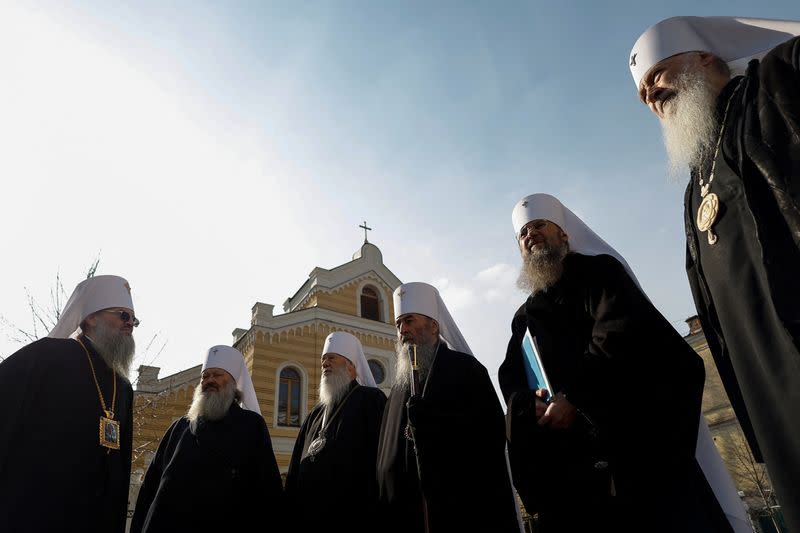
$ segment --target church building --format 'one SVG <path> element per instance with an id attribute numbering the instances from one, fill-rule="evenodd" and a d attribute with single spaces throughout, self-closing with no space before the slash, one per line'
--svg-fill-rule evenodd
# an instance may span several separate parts
<path id="1" fill-rule="evenodd" d="M 394 324 L 393 290 L 402 283 L 383 263 L 380 249 L 366 241 L 349 262 L 329 270 L 318 267 L 313 270 L 303 285 L 283 303 L 283 314 L 273 315 L 273 305 L 258 302 L 253 306 L 250 328 L 234 330 L 233 346 L 241 351 L 250 370 L 263 416 L 267 422 L 278 464 L 282 472 L 287 471 L 296 438 L 303 420 L 317 402 L 322 369 L 320 355 L 327 335 L 334 331 L 346 331 L 356 336 L 360 341 L 376 383 L 388 395 L 393 380 L 396 331 Z"/>
<path id="2" fill-rule="evenodd" d="M 303 420 L 318 401 L 318 389 L 321 377 L 320 353 L 328 334 L 334 331 L 346 331 L 356 336 L 361 342 L 376 383 L 388 395 L 394 377 L 396 329 L 394 325 L 393 290 L 402 283 L 383 263 L 381 251 L 366 240 L 350 261 L 331 269 L 314 268 L 299 289 L 283 303 L 283 314 L 274 314 L 274 304 L 257 302 L 253 305 L 249 327 L 234 329 L 232 345 L 242 352 L 253 381 L 260 407 L 269 429 L 278 465 L 283 474 L 287 471 L 295 441 Z M 130 508 L 134 505 L 143 476 L 158 447 L 159 440 L 171 423 L 187 411 L 200 376 L 201 364 L 160 379 L 157 367 L 141 366 L 135 393 L 133 459 Z"/>

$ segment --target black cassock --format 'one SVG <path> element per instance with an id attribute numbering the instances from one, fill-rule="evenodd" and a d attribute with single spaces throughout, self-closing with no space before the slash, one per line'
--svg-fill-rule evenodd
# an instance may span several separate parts
<path id="1" fill-rule="evenodd" d="M 473 532 L 519 532 L 514 499 L 507 472 L 502 408 L 485 368 L 471 355 L 453 351 L 440 342 L 422 397 L 412 404 L 412 429 L 419 455 L 420 477 L 413 443 L 404 436 L 408 415 L 409 391 L 395 386 L 390 393 L 383 418 L 378 456 L 378 480 L 383 518 L 384 531 L 410 533 L 424 531 L 422 500 L 426 501 L 429 530 L 434 533 L 454 531 Z"/>
<path id="2" fill-rule="evenodd" d="M 332 417 L 325 431 L 325 444 L 317 453 L 309 455 L 309 446 L 319 435 L 323 420 L 324 406 L 318 404 L 305 420 L 296 441 L 286 481 L 286 492 L 292 511 L 292 525 L 302 532 L 331 531 L 371 532 L 378 528 L 376 470 L 376 459 L 380 427 L 386 400 L 385 394 L 378 388 L 360 386 L 354 380 L 350 386 L 348 396 L 327 414 Z M 359 509 L 354 515 L 352 509 Z"/>
<path id="3" fill-rule="evenodd" d="M 596 530 L 668 532 L 673 533 L 730 531 L 730 527 L 695 459 L 695 452 L 704 378 L 703 361 L 647 299 L 619 262 L 609 255 L 588 256 L 570 252 L 565 259 L 563 277 L 547 291 L 531 296 L 515 315 L 505 361 L 499 369 L 499 382 L 509 407 L 508 421 L 509 449 L 514 482 L 529 513 L 539 512 L 542 530 L 562 532 Z M 528 389 L 521 345 L 526 329 L 536 338 L 543 363 L 554 391 L 565 393 L 569 401 L 592 422 L 596 435 L 582 415 L 570 429 L 553 429 L 536 425 L 533 392 Z"/>
<path id="4" fill-rule="evenodd" d="M 800 39 L 796 38 L 775 48 L 759 62 L 751 62 L 745 77 L 733 78 L 718 98 L 718 117 L 722 120 L 728 100 L 731 105 L 710 191 L 718 195 L 721 206 L 713 228 L 718 240 L 711 246 L 706 233 L 697 231 L 697 210 L 701 201 L 697 168 L 693 172 L 685 197 L 685 221 L 687 237 L 687 271 L 701 323 L 730 400 L 756 458 L 765 460 L 789 530 L 800 531 L 800 492 L 796 486 L 800 469 L 800 270 Z M 711 168 L 709 160 L 701 171 L 707 183 Z"/>
<path id="5" fill-rule="evenodd" d="M 44 338 L 24 347 L 0 363 L 0 404 L 3 410 L 0 416 L 0 532 L 58 531 L 69 530 L 91 532 L 124 532 L 127 513 L 127 501 L 130 478 L 132 431 L 132 388 L 128 381 L 117 375 L 114 418 L 120 422 L 120 450 L 111 450 L 99 444 L 100 417 L 104 416 L 96 386 L 86 353 L 76 340 Z M 83 339 L 91 356 L 98 382 L 109 410 L 114 390 L 113 374 L 88 340 Z"/>
<path id="6" fill-rule="evenodd" d="M 149 467 L 139 493 L 131 528 L 132 533 L 144 532 L 205 531 L 212 532 L 245 530 L 255 524 L 270 524 L 277 531 L 284 515 L 284 500 L 280 476 L 267 427 L 261 415 L 241 408 L 235 401 L 224 419 L 211 422 L 200 421 L 196 436 L 191 433 L 188 419 L 183 417 L 174 422 L 164 435 L 154 458 Z"/>

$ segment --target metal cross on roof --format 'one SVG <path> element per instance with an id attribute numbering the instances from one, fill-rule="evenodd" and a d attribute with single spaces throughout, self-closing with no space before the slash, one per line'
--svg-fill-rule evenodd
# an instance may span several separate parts
<path id="1" fill-rule="evenodd" d="M 367 227 L 367 224 L 365 220 L 363 224 L 358 226 L 359 228 L 363 228 L 365 233 L 364 243 L 368 243 L 367 235 L 367 231 L 372 230 L 372 228 Z"/>

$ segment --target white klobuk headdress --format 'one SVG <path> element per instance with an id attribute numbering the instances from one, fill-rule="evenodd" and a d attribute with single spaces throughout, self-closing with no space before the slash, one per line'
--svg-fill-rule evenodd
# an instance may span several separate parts
<path id="1" fill-rule="evenodd" d="M 647 29 L 636 41 L 628 59 L 631 72 L 638 90 L 644 77 L 650 69 L 660 61 L 681 53 L 696 51 L 710 52 L 728 64 L 732 75 L 742 74 L 751 59 L 759 59 L 776 46 L 800 34 L 800 22 L 796 21 L 717 16 L 709 17 L 681 16 L 666 19 Z"/>
<path id="2" fill-rule="evenodd" d="M 204 360 L 202 367 L 202 372 L 209 368 L 219 368 L 225 370 L 234 378 L 236 389 L 241 393 L 242 397 L 240 404 L 242 408 L 261 414 L 260 407 L 258 403 L 251 377 L 245 365 L 242 353 L 238 350 L 229 346 L 223 345 L 217 345 L 209 349 Z"/>
<path id="3" fill-rule="evenodd" d="M 472 355 L 470 348 L 454 321 L 436 288 L 426 283 L 418 282 L 409 282 L 401 285 L 395 289 L 393 296 L 395 313 L 398 319 L 404 315 L 412 313 L 424 315 L 436 321 L 439 325 L 440 336 L 451 349 Z"/>
<path id="4" fill-rule="evenodd" d="M 522 228 L 531 221 L 538 220 L 547 220 L 556 224 L 567 234 L 570 252 L 575 252 L 585 255 L 594 256 L 603 254 L 613 256 L 621 263 L 629 275 L 638 285 L 638 281 L 629 265 L 623 257 L 592 230 L 576 215 L 566 207 L 556 198 L 548 194 L 540 193 L 527 196 L 519 201 L 515 206 L 512 212 L 512 221 L 516 238 L 518 239 Z"/>
<path id="5" fill-rule="evenodd" d="M 58 338 L 68 338 L 78 331 L 81 322 L 91 314 L 104 309 L 113 308 L 125 308 L 134 310 L 129 283 L 124 278 L 114 275 L 99 275 L 86 279 L 77 285 L 60 315 L 57 323 L 49 333 L 47 337 Z"/>
<path id="6" fill-rule="evenodd" d="M 332 354 L 337 354 L 346 358 L 355 366 L 357 375 L 356 380 L 361 385 L 369 387 L 377 387 L 377 386 L 364 354 L 362 345 L 358 339 L 353 335 L 349 333 L 340 331 L 329 334 L 326 339 L 321 355 Z"/>

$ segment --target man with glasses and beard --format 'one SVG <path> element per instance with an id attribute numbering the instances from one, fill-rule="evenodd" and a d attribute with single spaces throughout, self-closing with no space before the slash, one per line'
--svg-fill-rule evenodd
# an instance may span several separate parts
<path id="1" fill-rule="evenodd" d="M 140 490 L 131 526 L 131 533 L 170 531 L 238 531 L 265 522 L 266 517 L 278 530 L 283 508 L 283 494 L 279 472 L 267 427 L 262 417 L 251 378 L 240 352 L 229 346 L 214 346 L 208 350 L 202 368 L 201 381 L 195 389 L 192 403 L 186 415 L 174 422 L 163 436 Z"/>
<path id="2" fill-rule="evenodd" d="M 127 377 L 135 349 L 132 331 L 137 324 L 128 282 L 119 276 L 99 275 L 85 280 L 77 285 L 49 336 L 24 347 L 0 363 L 0 403 L 3 407 L 0 426 L 0 530 L 4 532 L 51 531 L 70 530 L 101 533 L 125 531 L 132 445 L 132 388 Z"/>
<path id="3" fill-rule="evenodd" d="M 332 332 L 326 339 L 321 355 L 322 375 L 320 386 L 320 402 L 305 419 L 296 441 L 286 481 L 286 495 L 292 510 L 293 524 L 300 531 L 326 531 L 373 532 L 379 522 L 377 512 L 376 459 L 379 433 L 386 397 L 377 387 L 359 341 L 354 335 L 344 332 Z M 355 502 L 360 509 L 356 517 L 347 511 Z"/>
<path id="4" fill-rule="evenodd" d="M 662 21 L 645 31 L 633 47 L 629 62 L 639 96 L 660 120 L 673 173 L 689 177 L 684 201 L 687 244 L 687 272 L 703 331 L 736 414 L 756 460 L 766 462 L 789 530 L 800 531 L 800 492 L 794 487 L 800 467 L 800 288 L 797 278 L 800 267 L 800 38 L 800 22 L 726 17 L 676 17 Z"/>
<path id="5" fill-rule="evenodd" d="M 420 532 L 503 532 L 520 531 L 515 500 L 506 467 L 503 412 L 485 367 L 474 357 L 436 289 L 428 284 L 415 282 L 401 285 L 394 291 L 394 305 L 398 335 L 396 377 L 383 416 L 378 454 L 378 480 L 383 516 L 381 521 L 385 531 L 409 533 Z M 416 351 L 416 378 L 412 376 L 412 361 Z"/>
<path id="6" fill-rule="evenodd" d="M 722 465 L 705 423 L 699 425 L 704 375 L 702 360 L 649 301 L 625 260 L 553 196 L 536 193 L 522 199 L 513 209 L 513 224 L 523 262 L 518 285 L 530 295 L 512 320 L 512 336 L 498 377 L 508 408 L 509 453 L 515 485 L 528 512 L 538 514 L 541 531 L 566 533 L 599 530 L 683 533 L 751 531 L 732 481 Z M 540 386 L 549 382 L 553 391 Z"/>

